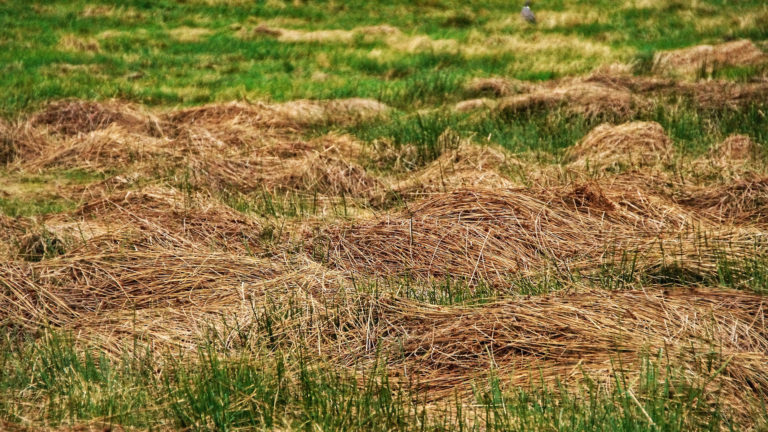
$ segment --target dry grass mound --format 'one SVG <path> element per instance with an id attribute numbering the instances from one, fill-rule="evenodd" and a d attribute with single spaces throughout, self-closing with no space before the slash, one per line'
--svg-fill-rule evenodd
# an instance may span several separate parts
<path id="1" fill-rule="evenodd" d="M 658 53 L 654 59 L 654 72 L 659 73 L 666 72 L 680 75 L 693 76 L 705 69 L 718 65 L 729 66 L 743 66 L 756 64 L 766 60 L 766 55 L 752 42 L 748 40 L 740 40 L 714 45 L 702 45 L 676 50 Z"/>
<path id="2" fill-rule="evenodd" d="M 9 124 L 0 118 L 0 165 L 7 164 L 15 160 L 18 154 L 18 149 L 13 136 L 13 133 Z"/>
<path id="3" fill-rule="evenodd" d="M 497 103 L 495 100 L 484 98 L 480 98 L 476 99 L 472 99 L 466 100 L 459 102 L 454 106 L 454 110 L 458 112 L 469 112 L 484 109 L 492 109 L 496 107 Z"/>
<path id="4" fill-rule="evenodd" d="M 75 246 L 82 242 L 88 250 L 99 249 L 108 250 L 128 247 L 144 250 L 154 248 L 182 248 L 186 250 L 215 250 L 235 252 L 250 250 L 254 252 L 261 249 L 259 239 L 261 227 L 257 222 L 217 202 L 200 195 L 189 195 L 173 189 L 152 187 L 141 190 L 119 192 L 86 203 L 69 215 L 60 216 L 47 220 L 48 228 L 71 239 Z"/>
<path id="5" fill-rule="evenodd" d="M 707 81 L 686 85 L 681 85 L 676 92 L 684 94 L 692 94 L 696 102 L 702 107 L 710 109 L 720 109 L 724 108 L 737 109 L 760 103 L 768 99 L 768 83 L 731 83 L 723 81 Z"/>
<path id="6" fill-rule="evenodd" d="M 627 88 L 586 81 L 574 81 L 559 83 L 554 87 L 539 87 L 528 93 L 503 98 L 498 101 L 497 109 L 504 113 L 512 115 L 518 112 L 532 110 L 547 110 L 561 107 L 570 112 L 590 117 L 609 116 L 625 117 L 630 115 L 634 110 L 638 102 Z"/>
<path id="7" fill-rule="evenodd" d="M 102 103 L 78 100 L 64 100 L 51 103 L 42 110 L 31 117 L 28 122 L 35 127 L 43 127 L 51 132 L 66 135 L 71 135 L 81 133 L 86 133 L 105 128 L 110 125 L 116 123 L 129 130 L 136 131 L 149 131 L 153 129 L 153 119 L 146 114 L 140 112 L 131 105 L 117 102 Z"/>
<path id="8" fill-rule="evenodd" d="M 59 136 L 54 140 L 46 141 L 39 154 L 27 156 L 21 165 L 26 169 L 35 170 L 47 168 L 79 168 L 107 172 L 117 166 L 128 167 L 146 177 L 171 174 L 177 182 L 189 182 L 207 189 L 238 188 L 242 193 L 261 189 L 286 190 L 359 197 L 372 197 L 381 182 L 369 174 L 356 162 L 362 153 L 360 144 L 349 137 L 331 134 L 309 142 L 299 134 L 307 126 L 320 123 L 344 124 L 368 120 L 386 113 L 390 109 L 377 101 L 365 99 L 343 99 L 328 101 L 296 101 L 273 105 L 237 103 L 220 104 L 168 112 L 158 118 L 152 131 L 139 127 L 139 118 L 129 113 L 124 116 L 115 110 L 117 106 L 82 102 L 53 104 L 45 111 L 34 116 L 28 125 L 50 124 Z M 86 132 L 74 134 L 87 118 Z"/>
<path id="9" fill-rule="evenodd" d="M 760 156 L 761 150 L 758 144 L 753 141 L 749 136 L 738 134 L 734 134 L 729 136 L 722 142 L 711 150 L 710 156 L 723 161 L 735 163 L 746 161 Z"/>
<path id="10" fill-rule="evenodd" d="M 502 374 L 509 385 L 526 387 L 531 381 L 580 380 L 585 374 L 606 384 L 617 361 L 625 366 L 636 365 L 644 352 L 656 353 L 660 349 L 667 357 L 679 359 L 686 369 L 683 375 L 695 379 L 706 379 L 712 373 L 702 366 L 695 354 L 709 351 L 710 343 L 721 347 L 722 351 L 713 369 L 723 368 L 717 384 L 724 386 L 723 395 L 740 414 L 746 414 L 749 398 L 763 399 L 768 393 L 768 332 L 764 326 L 754 324 L 765 319 L 765 300 L 762 296 L 733 291 L 679 289 L 675 291 L 593 291 L 509 299 L 496 303 L 473 307 L 434 307 L 403 300 L 385 299 L 376 304 L 369 322 L 379 323 L 373 328 L 356 328 L 344 335 L 345 347 L 354 347 L 346 360 L 350 365 L 363 355 L 370 359 L 388 357 L 392 372 L 432 390 L 437 397 L 454 395 L 457 386 L 468 393 L 470 381 L 484 375 L 490 364 Z"/>
<path id="11" fill-rule="evenodd" d="M 475 95 L 492 95 L 496 97 L 503 97 L 522 92 L 530 91 L 532 86 L 529 84 L 519 80 L 497 77 L 489 78 L 475 78 L 471 80 L 466 84 L 465 89 L 468 93 Z"/>
<path id="12" fill-rule="evenodd" d="M 60 139 L 54 143 L 50 143 L 37 154 L 28 156 L 23 162 L 23 166 L 28 169 L 38 169 L 59 167 L 68 169 L 77 168 L 101 171 L 107 171 L 112 170 L 116 167 L 151 164 L 156 165 L 160 158 L 170 158 L 173 154 L 168 139 L 155 137 L 140 133 L 134 132 L 115 122 L 105 127 Z"/>
<path id="13" fill-rule="evenodd" d="M 689 191 L 677 200 L 680 205 L 691 209 L 721 224 L 754 225 L 765 228 L 768 224 L 768 178 L 739 180 L 726 186 L 700 187 Z"/>
<path id="14" fill-rule="evenodd" d="M 228 348 L 245 342 L 238 331 L 249 328 L 259 319 L 258 311 L 270 304 L 287 304 L 288 299 L 310 307 L 339 294 L 341 281 L 337 275 L 307 261 L 286 262 L 218 252 L 166 250 L 136 251 L 128 249 L 117 251 L 97 251 L 33 263 L 19 262 L 0 262 L 0 283 L 9 289 L 0 292 L 0 328 L 25 328 L 34 330 L 44 326 L 54 326 L 71 331 L 93 344 L 99 345 L 118 355 L 136 343 L 148 343 L 152 348 L 175 347 L 194 349 L 208 331 L 216 327 Z M 297 336 L 302 329 L 309 331 L 311 326 L 304 317 L 297 317 L 294 323 L 284 323 L 290 335 Z M 284 334 L 276 332 L 276 337 L 287 338 Z"/>
<path id="15" fill-rule="evenodd" d="M 521 168 L 523 164 L 503 149 L 492 146 L 482 146 L 466 142 L 456 148 L 445 152 L 437 159 L 419 171 L 409 173 L 402 179 L 396 182 L 391 186 L 391 190 L 401 196 L 413 197 L 426 194 L 454 191 L 458 189 L 470 187 L 475 188 L 495 188 L 506 189 L 520 185 L 504 176 L 501 171 L 511 164 Z"/>
<path id="16" fill-rule="evenodd" d="M 685 213 L 671 206 L 658 208 L 659 215 L 646 208 L 655 204 L 654 200 L 635 197 L 629 192 L 607 196 L 598 188 L 584 188 L 558 190 L 502 189 L 461 189 L 448 193 L 435 194 L 408 206 L 406 210 L 329 229 L 313 243 L 313 249 L 327 250 L 325 256 L 338 268 L 382 278 L 409 276 L 425 280 L 448 277 L 462 279 L 470 283 L 483 280 L 502 285 L 507 277 L 537 273 L 552 265 L 563 268 L 593 268 L 609 244 L 620 250 L 638 250 L 657 240 L 662 233 L 679 233 L 691 222 Z"/>
<path id="17" fill-rule="evenodd" d="M 635 167 L 652 165 L 668 161 L 672 155 L 673 151 L 672 143 L 661 126 L 655 122 L 632 122 L 619 125 L 603 124 L 590 131 L 582 140 L 567 151 L 566 159 L 570 161 L 570 166 L 580 168 L 589 167 L 605 169 L 621 166 Z"/>

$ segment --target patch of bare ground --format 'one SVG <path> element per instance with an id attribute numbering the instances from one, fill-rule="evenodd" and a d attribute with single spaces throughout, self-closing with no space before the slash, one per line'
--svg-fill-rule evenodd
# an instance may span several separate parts
<path id="1" fill-rule="evenodd" d="M 655 57 L 653 70 L 657 73 L 668 73 L 690 77 L 694 77 L 705 69 L 720 66 L 740 66 L 753 65 L 766 61 L 768 57 L 752 42 L 748 40 L 740 40 L 714 45 L 701 45 L 677 50 L 658 53 Z"/>

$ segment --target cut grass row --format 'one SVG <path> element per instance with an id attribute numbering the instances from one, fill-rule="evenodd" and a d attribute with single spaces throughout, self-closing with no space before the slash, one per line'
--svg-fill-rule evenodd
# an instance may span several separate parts
<path id="1" fill-rule="evenodd" d="M 332 366 L 310 361 L 301 351 L 223 350 L 214 347 L 215 343 L 203 343 L 193 357 L 154 354 L 139 351 L 116 360 L 96 350 L 80 348 L 69 335 L 46 331 L 39 339 L 6 333 L 0 344 L 0 419 L 10 423 L 70 427 L 86 425 L 103 426 L 117 425 L 140 428 L 182 428 L 192 430 L 284 429 L 293 430 L 383 430 L 426 431 L 451 430 L 623 430 L 719 430 L 736 427 L 719 400 L 720 391 L 711 381 L 721 372 L 716 347 L 699 364 L 704 379 L 692 382 L 660 353 L 648 353 L 638 371 L 624 369 L 617 358 L 611 386 L 599 385 L 585 374 L 576 387 L 539 384 L 536 370 L 530 370 L 531 388 L 507 388 L 504 377 L 493 373 L 493 358 L 489 358 L 490 379 L 475 384 L 474 401 L 429 403 L 429 395 L 419 392 L 416 383 L 393 384 L 381 370 L 360 370 L 354 374 L 336 371 Z M 628 373 L 639 372 L 639 379 L 629 380 Z"/>

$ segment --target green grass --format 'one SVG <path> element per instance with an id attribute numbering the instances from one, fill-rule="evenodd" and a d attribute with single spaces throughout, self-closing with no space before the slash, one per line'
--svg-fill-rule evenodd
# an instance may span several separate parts
<path id="1" fill-rule="evenodd" d="M 640 8 L 604 0 L 586 3 L 574 0 L 544 2 L 534 5 L 540 20 L 539 26 L 526 26 L 518 19 L 519 4 L 498 0 L 472 5 L 452 0 L 373 2 L 308 2 L 297 7 L 281 1 L 221 3 L 133 0 L 119 3 L 96 0 L 33 2 L 11 0 L 0 3 L 0 39 L 5 47 L 0 54 L 0 115 L 10 117 L 33 110 L 48 100 L 69 97 L 89 99 L 121 98 L 156 106 L 188 105 L 236 99 L 261 99 L 332 98 L 354 96 L 378 98 L 402 109 L 439 105 L 455 100 L 462 90 L 462 84 L 471 77 L 496 75 L 535 80 L 584 73 L 603 63 L 630 61 L 642 53 L 744 37 L 759 40 L 768 39 L 768 10 L 761 0 L 740 1 L 706 0 L 692 5 L 671 0 L 659 8 Z M 242 37 L 241 33 L 262 23 L 303 30 L 348 29 L 363 26 L 386 24 L 399 28 L 407 37 L 422 35 L 434 40 L 451 39 L 461 46 L 493 47 L 492 38 L 512 38 L 518 42 L 483 53 L 473 48 L 464 52 L 425 49 L 410 53 L 376 38 L 357 37 L 350 43 L 288 43 L 265 36 Z M 190 41 L 176 40 L 173 31 L 183 26 L 207 29 L 208 33 Z M 724 77 L 743 80 L 760 70 L 724 72 Z M 518 53 L 517 43 L 541 44 L 531 53 Z M 317 71 L 326 75 L 317 79 Z"/>
<path id="2" fill-rule="evenodd" d="M 576 387 L 538 384 L 534 371 L 530 389 L 508 389 L 503 375 L 490 370 L 490 379 L 475 383 L 475 403 L 468 405 L 452 401 L 428 408 L 423 395 L 411 384 L 396 385 L 380 370 L 358 370 L 355 376 L 337 371 L 331 366 L 313 362 L 299 352 L 232 350 L 224 352 L 205 342 L 191 358 L 169 354 L 157 356 L 140 350 L 116 360 L 97 350 L 80 348 L 69 335 L 47 332 L 38 339 L 8 331 L 0 341 L 0 418 L 5 421 L 71 427 L 84 424 L 146 428 L 172 427 L 193 430 L 283 429 L 298 430 L 394 430 L 413 431 L 462 430 L 550 430 L 577 431 L 612 430 L 629 431 L 652 430 L 719 430 L 733 426 L 720 405 L 720 389 L 711 383 L 720 371 L 718 359 L 700 364 L 703 380 L 691 380 L 660 355 L 647 355 L 638 370 L 640 378 L 631 382 L 618 363 L 611 387 L 600 386 L 585 374 Z"/>
<path id="3" fill-rule="evenodd" d="M 55 213 L 60 213 L 65 211 L 75 209 L 76 203 L 56 197 L 44 198 L 21 199 L 12 197 L 6 198 L 0 196 L 0 211 L 10 217 L 25 217 Z"/>

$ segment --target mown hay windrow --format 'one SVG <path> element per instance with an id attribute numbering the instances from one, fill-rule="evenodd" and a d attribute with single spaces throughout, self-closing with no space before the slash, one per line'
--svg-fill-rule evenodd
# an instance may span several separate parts
<path id="1" fill-rule="evenodd" d="M 104 171 L 112 170 L 116 167 L 127 166 L 133 164 L 156 164 L 161 158 L 169 158 L 173 155 L 168 145 L 170 140 L 131 131 L 116 123 L 113 123 L 105 127 L 59 140 L 43 149 L 39 154 L 29 156 L 23 163 L 24 167 L 30 169 L 38 169 L 58 167 L 71 169 L 76 168 Z"/>
<path id="2" fill-rule="evenodd" d="M 686 194 L 678 198 L 677 202 L 682 206 L 697 212 L 721 224 L 754 225 L 768 228 L 768 177 L 754 179 L 744 179 L 725 186 L 701 187 L 688 190 Z"/>
<path id="3" fill-rule="evenodd" d="M 659 53 L 654 57 L 654 73 L 669 72 L 677 74 L 692 76 L 706 68 L 710 68 L 716 65 L 735 66 L 751 65 L 765 61 L 767 57 L 754 43 L 748 40 L 740 40 L 714 45 L 702 45 Z"/>
<path id="4" fill-rule="evenodd" d="M 451 277 L 473 282 L 482 280 L 501 285 L 510 276 L 536 273 L 551 265 L 561 268 L 593 268 L 610 244 L 618 250 L 646 249 L 664 233 L 682 233 L 692 222 L 684 212 L 656 215 L 644 208 L 647 203 L 627 193 L 622 200 L 607 204 L 602 192 L 589 193 L 584 190 L 533 190 L 519 189 L 462 189 L 449 193 L 436 194 L 408 206 L 407 210 L 367 220 L 330 228 L 314 242 L 313 249 L 326 251 L 325 255 L 336 267 L 377 277 L 410 276 L 420 279 Z"/>
<path id="5" fill-rule="evenodd" d="M 751 83 L 741 84 L 718 81 L 705 81 L 681 87 L 677 92 L 692 94 L 695 100 L 702 108 L 715 109 L 719 110 L 723 108 L 736 109 L 742 108 L 761 103 L 768 99 L 768 83 Z"/>
<path id="6" fill-rule="evenodd" d="M 259 238 L 262 229 L 257 222 L 217 202 L 200 195 L 186 195 L 174 189 L 152 187 L 137 191 L 118 192 L 86 203 L 69 215 L 55 216 L 47 221 L 48 228 L 72 239 L 75 246 L 82 242 L 86 250 L 100 249 L 106 251 L 129 247 L 135 250 L 153 248 L 183 248 L 187 250 L 218 250 L 234 252 L 260 251 Z M 82 253 L 76 250 L 72 253 Z"/>
<path id="7" fill-rule="evenodd" d="M 593 379 L 606 380 L 617 361 L 626 366 L 636 364 L 645 352 L 655 354 L 660 350 L 666 356 L 678 359 L 685 368 L 684 376 L 706 378 L 718 367 L 723 368 L 717 382 L 725 387 L 721 396 L 729 400 L 730 406 L 744 414 L 750 397 L 765 398 L 768 394 L 768 333 L 765 326 L 754 324 L 765 320 L 766 300 L 762 296 L 734 291 L 681 289 L 668 291 L 592 291 L 508 299 L 495 303 L 470 307 L 446 307 L 430 306 L 400 299 L 381 299 L 372 308 L 374 327 L 354 328 L 340 337 L 346 350 L 337 354 L 350 364 L 358 363 L 360 357 L 388 359 L 391 372 L 431 390 L 432 397 L 453 396 L 458 388 L 468 393 L 471 380 L 485 376 L 489 363 L 502 374 L 509 385 L 524 387 L 543 378 L 547 381 L 581 379 L 584 372 Z M 701 369 L 697 354 L 710 351 L 712 345 L 718 346 L 721 354 L 712 370 Z"/>
<path id="8" fill-rule="evenodd" d="M 205 251 L 186 251 L 157 249 L 149 251 L 133 251 L 129 249 L 113 252 L 100 251 L 36 263 L 0 262 L 0 281 L 7 289 L 0 292 L 0 328 L 17 327 L 32 329 L 50 325 L 74 332 L 92 343 L 96 343 L 118 355 L 140 340 L 155 347 L 181 347 L 193 350 L 213 327 L 221 327 L 225 333 L 219 334 L 224 340 L 238 339 L 237 329 L 248 329 L 270 305 L 281 307 L 291 299 L 309 307 L 316 302 L 327 305 L 343 288 L 340 276 L 308 261 L 287 262 Z M 288 327 L 276 328 L 275 336 L 290 341 L 300 337 L 301 326 L 308 330 L 315 325 L 298 316 L 294 323 L 281 323 Z M 225 323 L 241 324 L 227 328 Z"/>
<path id="9" fill-rule="evenodd" d="M 347 137 L 330 135 L 316 141 L 285 145 L 269 146 L 238 157 L 228 157 L 224 155 L 209 154 L 204 157 L 195 157 L 190 160 L 192 179 L 195 183 L 214 189 L 227 188 L 234 188 L 242 192 L 250 192 L 266 189 L 272 191 L 293 191 L 368 198 L 376 194 L 382 187 L 379 179 L 367 173 L 354 159 L 361 152 Z"/>
<path id="10" fill-rule="evenodd" d="M 493 100 L 484 98 L 477 99 L 466 100 L 459 102 L 454 106 L 454 110 L 458 112 L 468 112 L 483 109 L 491 109 L 496 106 L 497 102 Z"/>
<path id="11" fill-rule="evenodd" d="M 619 125 L 603 124 L 590 131 L 582 140 L 567 151 L 566 157 L 572 167 L 614 168 L 621 165 L 631 167 L 646 166 L 668 161 L 672 155 L 673 149 L 671 140 L 667 136 L 663 128 L 657 122 L 632 122 Z"/>
<path id="12" fill-rule="evenodd" d="M 584 81 L 562 82 L 553 88 L 543 87 L 536 88 L 530 92 L 500 99 L 497 107 L 500 111 L 511 115 L 523 111 L 562 108 L 570 112 L 590 117 L 610 116 L 615 117 L 628 117 L 639 103 L 627 88 L 612 86 L 601 83 Z"/>
<path id="13" fill-rule="evenodd" d="M 516 93 L 528 91 L 533 87 L 525 82 L 512 79 L 497 77 L 489 78 L 475 78 L 471 80 L 466 84 L 465 88 L 470 94 L 479 95 L 489 94 L 498 97 L 509 96 Z"/>
<path id="14" fill-rule="evenodd" d="M 77 100 L 63 100 L 50 103 L 41 111 L 32 116 L 28 122 L 35 127 L 44 127 L 50 132 L 67 135 L 86 133 L 105 128 L 111 124 L 116 123 L 131 131 L 149 133 L 157 127 L 156 120 L 147 114 L 140 112 L 134 107 L 128 104 L 116 102 L 103 103 Z"/>
<path id="15" fill-rule="evenodd" d="M 725 162 L 734 162 L 745 161 L 750 159 L 759 157 L 761 149 L 749 136 L 740 134 L 734 134 L 729 136 L 715 147 L 712 148 L 710 153 L 711 157 L 719 159 Z"/>
<path id="16" fill-rule="evenodd" d="M 0 165 L 7 164 L 15 160 L 19 152 L 18 147 L 14 139 L 10 125 L 2 119 L 0 117 Z"/>
<path id="17" fill-rule="evenodd" d="M 508 165 L 516 165 L 523 166 L 521 162 L 500 148 L 489 146 L 483 146 L 466 142 L 457 148 L 445 152 L 437 159 L 422 169 L 415 172 L 408 173 L 404 178 L 392 184 L 391 190 L 399 195 L 411 197 L 440 192 L 447 192 L 469 187 L 506 189 L 520 185 L 507 178 L 500 171 Z"/>

